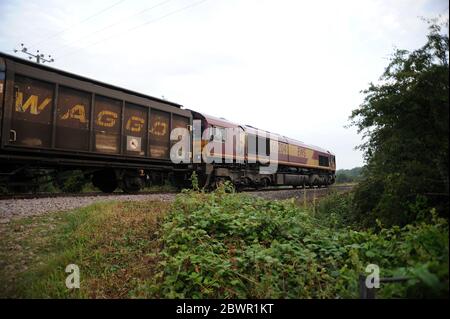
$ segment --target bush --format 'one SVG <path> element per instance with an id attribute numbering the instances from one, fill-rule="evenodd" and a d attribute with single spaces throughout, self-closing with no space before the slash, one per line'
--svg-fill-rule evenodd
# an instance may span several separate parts
<path id="1" fill-rule="evenodd" d="M 352 169 L 340 169 L 336 171 L 336 183 L 352 183 L 359 182 L 361 179 L 361 175 L 363 171 L 363 167 L 356 167 Z"/>
<path id="2" fill-rule="evenodd" d="M 378 83 L 372 83 L 363 92 L 365 96 L 363 103 L 351 114 L 351 124 L 358 128 L 358 132 L 363 134 L 365 143 L 358 147 L 363 151 L 367 164 L 363 172 L 363 179 L 356 188 L 355 197 L 355 212 L 358 217 L 369 222 L 379 218 L 384 224 L 403 226 L 423 217 L 422 209 L 417 210 L 417 204 L 427 204 L 426 212 L 435 207 L 441 216 L 448 218 L 449 204 L 449 147 L 449 45 L 448 20 L 444 25 L 438 25 L 436 21 L 430 21 L 429 32 L 425 45 L 411 52 L 404 50 L 396 50 Z"/>
<path id="3" fill-rule="evenodd" d="M 350 226 L 355 229 L 356 228 L 362 228 L 358 223 L 358 221 L 354 214 L 354 200 L 353 202 L 354 195 L 352 192 L 340 194 L 335 193 L 328 196 L 320 200 L 317 206 L 315 216 L 321 221 L 322 225 L 333 228 L 340 228 Z"/>
<path id="4" fill-rule="evenodd" d="M 225 186 L 212 193 L 186 191 L 178 196 L 170 213 L 166 217 L 161 229 L 162 260 L 159 275 L 149 289 L 154 296 L 166 298 L 353 298 L 358 296 L 358 278 L 368 264 L 376 263 L 381 268 L 381 276 L 407 275 L 411 277 L 407 284 L 386 286 L 377 293 L 379 297 L 448 297 L 448 226 L 445 220 L 434 217 L 431 223 L 421 223 L 404 227 L 382 228 L 376 233 L 370 230 L 357 231 L 345 226 L 347 210 L 352 197 L 342 197 L 336 207 L 329 206 L 337 197 L 321 204 L 316 217 L 295 205 L 294 201 L 269 201 L 235 193 L 228 194 Z M 338 219 L 339 223 L 324 223 L 327 210 Z"/>
<path id="5" fill-rule="evenodd" d="M 60 185 L 59 187 L 62 192 L 71 193 L 76 193 L 81 192 L 90 181 L 87 177 L 85 177 L 82 171 L 75 170 L 77 171 L 72 171 L 65 174 L 63 181 Z"/>

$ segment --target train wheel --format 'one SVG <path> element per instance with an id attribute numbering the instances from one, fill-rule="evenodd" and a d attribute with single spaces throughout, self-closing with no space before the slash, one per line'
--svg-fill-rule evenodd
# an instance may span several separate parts
<path id="1" fill-rule="evenodd" d="M 267 188 L 270 182 L 271 181 L 267 178 L 262 178 L 259 184 L 257 185 L 257 189 L 263 189 Z"/>
<path id="2" fill-rule="evenodd" d="M 132 194 L 134 193 L 138 193 L 144 186 L 144 182 L 142 178 L 137 176 L 131 177 L 133 176 L 125 176 L 123 180 L 121 187 L 124 192 Z"/>
<path id="3" fill-rule="evenodd" d="M 175 187 L 180 191 L 183 189 L 192 187 L 192 184 L 189 177 L 184 173 L 173 173 L 170 177 L 171 184 Z"/>
<path id="4" fill-rule="evenodd" d="M 112 193 L 118 187 L 118 183 L 115 174 L 113 170 L 104 170 L 102 171 L 98 171 L 93 174 L 92 182 L 95 187 L 99 188 L 102 192 L 107 193 Z"/>
<path id="5" fill-rule="evenodd" d="M 117 182 L 113 182 L 111 181 L 110 183 L 103 181 L 105 182 L 102 182 L 95 187 L 97 187 L 104 193 L 112 193 L 116 190 L 117 186 Z"/>

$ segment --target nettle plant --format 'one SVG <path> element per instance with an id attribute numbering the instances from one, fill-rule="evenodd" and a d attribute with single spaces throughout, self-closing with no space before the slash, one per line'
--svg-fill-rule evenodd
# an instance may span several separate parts
<path id="1" fill-rule="evenodd" d="M 407 283 L 384 285 L 377 292 L 378 297 L 448 297 L 448 226 L 446 221 L 436 217 L 429 223 L 421 223 L 400 227 L 385 228 L 380 224 L 377 232 L 370 230 L 354 230 L 343 223 L 326 223 L 327 217 L 323 214 L 313 214 L 307 209 L 299 207 L 293 200 L 283 201 L 268 201 L 237 193 L 229 193 L 229 186 L 223 184 L 216 191 L 209 193 L 188 190 L 177 196 L 170 213 L 166 216 L 160 231 L 162 244 L 160 270 L 151 289 L 156 296 L 174 298 L 358 298 L 358 276 L 364 273 L 367 264 L 378 264 L 381 277 L 407 276 L 411 279 Z M 341 201 L 338 214 L 345 208 Z"/>

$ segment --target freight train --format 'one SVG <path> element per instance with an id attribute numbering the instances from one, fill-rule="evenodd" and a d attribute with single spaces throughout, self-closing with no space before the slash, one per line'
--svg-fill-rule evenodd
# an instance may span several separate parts
<path id="1" fill-rule="evenodd" d="M 169 180 L 179 187 L 188 186 L 191 173 L 196 172 L 202 185 L 209 188 L 228 180 L 237 187 L 263 187 L 277 185 L 291 185 L 295 187 L 323 187 L 334 183 L 336 166 L 335 155 L 329 151 L 282 136 L 187 109 L 178 104 L 21 59 L 0 52 L 0 183 L 8 187 L 31 184 L 32 180 L 43 173 L 53 172 L 56 177 L 61 173 L 73 170 L 81 171 L 92 179 L 92 184 L 104 192 L 112 192 L 118 188 L 130 193 L 136 192 L 149 184 L 159 184 Z M 175 163 L 170 156 L 171 147 L 178 142 L 170 138 L 173 128 L 184 128 L 192 135 L 195 122 L 199 124 L 201 130 L 209 129 L 212 133 L 207 136 L 200 135 L 200 141 L 191 140 L 187 160 Z M 216 161 L 208 162 L 192 152 L 197 146 L 203 147 L 213 140 L 216 146 Z M 266 156 L 275 155 L 277 171 L 261 173 L 264 163 L 258 160 L 257 153 L 263 149 Z M 225 146 L 225 136 L 228 129 L 234 129 L 240 133 L 233 143 L 239 146 L 242 152 L 228 151 Z M 262 139 L 259 132 L 267 133 Z"/>

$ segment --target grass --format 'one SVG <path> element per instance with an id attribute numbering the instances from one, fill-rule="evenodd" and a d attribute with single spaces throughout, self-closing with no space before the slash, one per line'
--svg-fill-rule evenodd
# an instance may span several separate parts
<path id="1" fill-rule="evenodd" d="M 0 260 L 4 264 L 0 273 L 0 297 L 43 298 L 126 298 L 145 279 L 151 277 L 158 243 L 155 238 L 159 222 L 169 207 L 167 202 L 154 201 L 150 202 L 133 202 L 96 204 L 67 213 L 56 213 L 13 221 L 9 224 L 1 225 L 0 232 L 3 244 L 0 249 Z M 80 289 L 68 290 L 65 285 L 66 276 L 65 267 L 73 263 L 80 267 Z"/>
<path id="2" fill-rule="evenodd" d="M 337 186 L 353 186 L 353 187 L 359 184 L 357 183 L 359 182 L 336 182 L 336 183 L 332 185 Z"/>
<path id="3" fill-rule="evenodd" d="M 294 200 L 272 201 L 254 198 L 246 194 L 227 193 L 226 186 L 212 193 L 185 191 L 172 203 L 159 201 L 102 203 L 68 212 L 25 218 L 0 225 L 1 244 L 0 249 L 0 297 L 37 298 L 354 298 L 358 296 L 357 278 L 369 263 L 375 263 L 381 266 L 381 276 L 410 276 L 407 284 L 394 284 L 381 289 L 377 296 L 386 298 L 413 297 L 448 297 L 448 226 L 446 220 L 434 219 L 432 223 L 420 223 L 402 228 L 358 229 L 349 226 L 348 212 L 352 195 L 331 195 L 313 207 L 301 207 Z M 76 263 L 80 269 L 80 289 L 68 290 L 65 285 L 65 266 Z"/>

